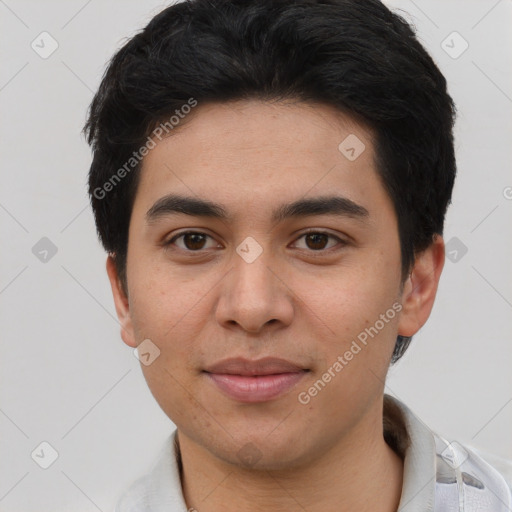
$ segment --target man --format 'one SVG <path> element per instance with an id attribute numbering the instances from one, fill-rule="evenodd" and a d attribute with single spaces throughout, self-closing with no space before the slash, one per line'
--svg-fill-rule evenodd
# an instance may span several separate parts
<path id="1" fill-rule="evenodd" d="M 191 0 L 166 8 L 114 56 L 93 101 L 86 129 L 95 154 L 89 176 L 89 189 L 100 239 L 108 253 L 107 266 L 124 343 L 137 349 L 151 393 L 176 426 L 150 474 L 138 480 L 119 501 L 117 511 L 370 511 L 512 510 L 512 493 L 503 475 L 470 450 L 429 430 L 404 404 L 384 394 L 386 374 L 430 316 L 444 262 L 443 224 L 456 173 L 452 131 L 455 112 L 444 78 L 407 23 L 376 0 L 262 0 Z"/>

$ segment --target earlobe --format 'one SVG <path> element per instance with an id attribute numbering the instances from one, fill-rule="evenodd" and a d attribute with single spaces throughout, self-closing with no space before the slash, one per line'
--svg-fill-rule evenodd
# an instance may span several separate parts
<path id="1" fill-rule="evenodd" d="M 109 255 L 106 262 L 106 268 L 112 290 L 116 311 L 121 327 L 121 337 L 128 346 L 136 348 L 137 344 L 135 338 L 130 312 L 129 301 L 126 295 L 119 277 L 116 264 L 112 255 Z"/>
<path id="2" fill-rule="evenodd" d="M 409 276 L 404 285 L 402 296 L 402 309 L 398 326 L 398 334 L 404 336 L 412 336 L 418 332 L 420 328 L 424 325 L 430 315 L 436 296 L 439 281 L 444 264 L 445 258 L 445 251 L 443 238 L 439 235 L 435 235 L 433 242 L 427 249 L 416 255 L 414 266 Z"/>

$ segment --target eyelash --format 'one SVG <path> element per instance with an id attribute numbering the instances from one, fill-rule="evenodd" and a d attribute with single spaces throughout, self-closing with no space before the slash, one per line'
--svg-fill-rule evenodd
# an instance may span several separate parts
<path id="1" fill-rule="evenodd" d="M 336 240 L 341 247 L 336 248 L 336 246 L 326 249 L 320 249 L 316 250 L 310 249 L 302 249 L 315 255 L 318 253 L 319 255 L 324 254 L 333 250 L 335 251 L 340 249 L 348 244 L 348 242 L 336 236 L 329 232 L 322 231 L 316 230 L 310 230 L 302 233 L 297 239 L 298 240 L 307 235 L 316 234 L 325 235 L 332 239 Z M 190 234 L 194 234 L 203 235 L 207 237 L 214 238 L 206 233 L 198 231 L 185 231 L 174 236 L 169 240 L 163 243 L 164 248 L 170 248 L 173 243 L 180 238 L 186 235 Z M 204 252 L 204 249 L 193 250 L 178 248 L 177 249 L 188 253 L 195 254 L 200 254 Z"/>

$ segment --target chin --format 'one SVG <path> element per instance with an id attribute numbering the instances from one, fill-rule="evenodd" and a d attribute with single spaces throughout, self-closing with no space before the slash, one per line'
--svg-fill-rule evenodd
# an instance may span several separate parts
<path id="1" fill-rule="evenodd" d="M 307 439 L 305 433 L 299 436 L 284 432 L 277 434 L 270 429 L 252 429 L 252 431 L 246 431 L 241 435 L 235 436 L 231 443 L 206 447 L 218 458 L 237 467 L 253 471 L 276 471 L 300 467 L 309 464 L 308 447 L 296 439 Z M 309 437 L 308 442 L 312 442 Z"/>

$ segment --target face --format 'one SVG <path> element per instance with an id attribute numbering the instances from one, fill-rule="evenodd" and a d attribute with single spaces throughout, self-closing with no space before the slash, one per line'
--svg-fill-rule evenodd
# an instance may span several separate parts
<path id="1" fill-rule="evenodd" d="M 306 463 L 356 432 L 375 427 L 375 413 L 383 394 L 384 382 L 397 334 L 412 335 L 428 317 L 436 289 L 408 280 L 402 291 L 400 248 L 396 215 L 375 168 L 372 132 L 329 106 L 300 103 L 268 103 L 253 101 L 199 105 L 179 131 L 157 143 L 145 158 L 131 217 L 127 261 L 127 298 L 122 293 L 111 261 L 109 271 L 125 343 L 135 347 L 144 341 L 149 363 L 141 366 L 154 398 L 183 435 L 218 458 L 241 466 L 257 458 L 261 467 L 276 468 Z M 423 265 L 439 268 L 441 259 L 436 256 Z M 197 205 L 181 202 L 178 196 L 194 199 Z M 278 358 L 288 363 L 268 361 L 257 365 L 264 358 Z"/>

